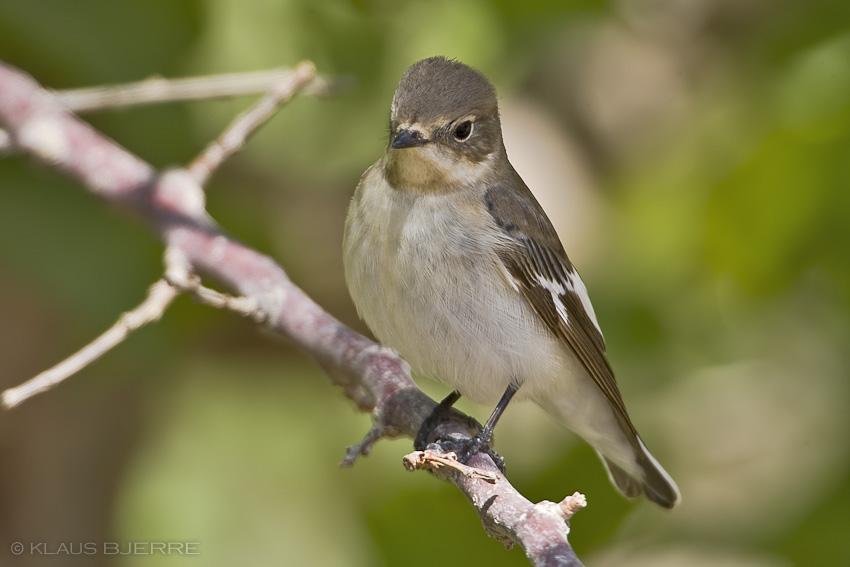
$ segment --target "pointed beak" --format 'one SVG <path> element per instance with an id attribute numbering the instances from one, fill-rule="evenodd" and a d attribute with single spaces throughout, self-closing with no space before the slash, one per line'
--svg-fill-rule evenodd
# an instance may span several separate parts
<path id="1" fill-rule="evenodd" d="M 424 145 L 430 141 L 423 133 L 417 130 L 409 129 L 411 130 L 402 129 L 397 134 L 392 142 L 391 147 L 397 149 L 415 147 Z"/>

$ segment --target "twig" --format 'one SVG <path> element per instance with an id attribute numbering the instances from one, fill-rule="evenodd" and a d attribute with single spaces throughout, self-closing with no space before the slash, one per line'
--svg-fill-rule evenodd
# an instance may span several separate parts
<path id="1" fill-rule="evenodd" d="M 346 451 L 346 455 L 340 463 L 340 468 L 349 468 L 353 466 L 358 458 L 362 456 L 368 456 L 375 443 L 379 440 L 393 436 L 381 424 L 376 422 L 370 429 L 360 443 L 348 447 Z"/>
<path id="2" fill-rule="evenodd" d="M 144 301 L 134 309 L 121 315 L 114 325 L 91 343 L 50 369 L 43 372 L 19 386 L 5 390 L 2 395 L 2 405 L 8 409 L 13 408 L 29 398 L 55 386 L 99 358 L 122 341 L 133 331 L 151 322 L 158 320 L 179 292 L 164 280 L 160 280 L 151 286 Z"/>
<path id="3" fill-rule="evenodd" d="M 243 146 L 251 133 L 264 123 L 278 110 L 279 106 L 290 100 L 301 90 L 315 79 L 315 67 L 310 62 L 303 62 L 284 78 L 271 85 L 268 94 L 259 101 L 253 108 L 237 117 L 224 132 L 195 159 L 188 169 L 202 186 L 214 171 L 226 160 Z"/>
<path id="4" fill-rule="evenodd" d="M 587 506 L 587 500 L 585 495 L 576 491 L 574 494 L 566 497 L 557 505 L 560 513 L 564 518 L 566 520 L 568 520 L 576 513 Z"/>
<path id="5" fill-rule="evenodd" d="M 154 77 L 142 81 L 123 84 L 57 91 L 54 94 L 67 109 L 80 113 L 93 110 L 129 107 L 157 103 L 230 97 L 266 93 L 273 89 L 276 85 L 290 81 L 293 75 L 298 73 L 297 69 L 280 68 L 268 70 L 174 79 Z M 305 89 L 307 94 L 320 95 L 328 94 L 337 84 L 322 78 L 315 78 Z"/>
<path id="6" fill-rule="evenodd" d="M 499 476 L 491 472 L 470 467 L 458 461 L 456 453 L 449 453 L 445 455 L 441 455 L 428 451 L 415 451 L 408 454 L 403 457 L 403 463 L 406 469 L 410 471 L 421 470 L 427 470 L 436 471 L 443 467 L 447 467 L 471 479 L 480 479 L 490 483 L 495 483 L 499 480 Z"/>
<path id="7" fill-rule="evenodd" d="M 222 293 L 202 285 L 199 277 L 187 273 L 182 277 L 166 272 L 165 280 L 173 287 L 191 294 L 197 301 L 215 308 L 228 310 L 242 316 L 253 320 L 258 323 L 265 323 L 265 314 L 259 307 L 256 301 L 250 297 L 241 296 L 237 297 Z"/>

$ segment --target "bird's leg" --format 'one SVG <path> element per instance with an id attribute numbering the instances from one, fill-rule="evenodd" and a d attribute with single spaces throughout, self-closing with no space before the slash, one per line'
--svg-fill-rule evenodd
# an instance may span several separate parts
<path id="1" fill-rule="evenodd" d="M 453 405 L 461 396 L 460 391 L 454 390 L 440 402 L 423 422 L 414 441 L 414 448 L 419 451 L 423 450 L 427 443 L 427 439 L 434 428 L 441 420 Z"/>
<path id="2" fill-rule="evenodd" d="M 517 393 L 517 387 L 510 383 L 482 430 L 476 437 L 484 445 L 489 444 L 493 434 L 494 429 L 501 416 L 507 407 L 512 398 Z"/>
<path id="3" fill-rule="evenodd" d="M 460 461 L 464 462 L 471 456 L 477 452 L 483 451 L 489 455 L 500 470 L 504 473 L 505 469 L 504 458 L 493 450 L 489 445 L 493 435 L 493 431 L 502 414 L 517 391 L 517 386 L 509 384 L 503 395 L 481 431 L 471 439 L 461 441 L 455 440 L 443 444 L 444 447 L 457 453 Z"/>

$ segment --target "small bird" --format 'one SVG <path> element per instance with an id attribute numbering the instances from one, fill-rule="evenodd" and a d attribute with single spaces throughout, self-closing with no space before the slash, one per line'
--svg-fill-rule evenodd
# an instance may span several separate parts
<path id="1" fill-rule="evenodd" d="M 677 486 L 644 445 L 630 419 L 606 356 L 605 343 L 585 286 L 568 257 L 550 220 L 508 159 L 503 142 L 495 89 L 483 74 L 459 62 L 433 56 L 415 63 L 401 77 L 391 108 L 389 143 L 383 156 L 363 174 L 351 202 L 345 226 L 344 259 L 346 281 L 358 313 L 381 342 L 398 352 L 416 372 L 442 381 L 455 390 L 440 404 L 447 408 L 462 395 L 480 403 L 498 404 L 476 439 L 476 448 L 487 447 L 498 419 L 512 398 L 533 400 L 554 419 L 586 440 L 598 453 L 614 486 L 628 499 L 643 494 L 659 505 L 670 509 L 681 500 Z"/>

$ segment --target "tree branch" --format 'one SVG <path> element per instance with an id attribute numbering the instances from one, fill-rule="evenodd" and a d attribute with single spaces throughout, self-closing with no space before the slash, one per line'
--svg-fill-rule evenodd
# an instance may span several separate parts
<path id="1" fill-rule="evenodd" d="M 221 98 L 270 93 L 280 86 L 292 83 L 300 69 L 281 68 L 268 70 L 174 79 L 152 77 L 141 81 L 116 85 L 52 91 L 57 100 L 69 110 L 79 113 L 96 110 L 116 109 L 151 104 L 215 98 Z M 344 89 L 352 81 L 344 79 L 327 80 L 321 77 L 315 77 L 302 89 L 305 93 L 322 96 Z M 8 133 L 0 128 L 0 157 L 9 153 L 15 148 Z"/>
<path id="2" fill-rule="evenodd" d="M 350 448 L 344 464 L 352 464 L 358 455 L 367 455 L 373 444 L 382 437 L 414 436 L 437 405 L 412 382 L 407 364 L 389 350 L 360 335 L 331 316 L 289 280 L 284 271 L 272 259 L 228 237 L 206 212 L 202 184 L 220 163 L 240 147 L 250 132 L 271 115 L 268 105 L 275 107 L 312 82 L 312 65 L 298 66 L 289 91 L 280 84 L 259 105 L 265 107 L 238 120 L 212 151 L 202 154 L 203 166 L 160 172 L 72 115 L 59 100 L 24 73 L 0 62 L 0 123 L 7 131 L 7 146 L 61 170 L 91 192 L 144 220 L 166 245 L 164 281 L 154 285 L 166 297 L 178 290 L 190 292 L 203 302 L 253 318 L 290 339 L 315 356 L 331 378 L 362 411 L 372 412 L 373 426 L 362 443 Z M 475 454 L 467 464 L 479 473 L 452 466 L 433 467 L 435 462 L 451 460 L 451 456 L 430 454 L 407 462 L 413 468 L 427 468 L 459 488 L 477 510 L 489 535 L 508 545 L 521 544 L 534 566 L 581 566 L 567 539 L 569 518 L 584 500 L 575 495 L 558 504 L 547 502 L 533 504 L 514 489 L 487 454 Z M 437 427 L 432 435 L 472 436 L 476 425 L 454 409 Z M 238 296 L 232 297 L 204 288 L 193 274 L 200 273 L 213 277 Z M 152 321 L 168 304 L 162 300 L 140 321 Z M 123 318 L 118 333 L 123 338 L 132 328 Z M 86 358 L 78 353 L 76 367 Z"/>

